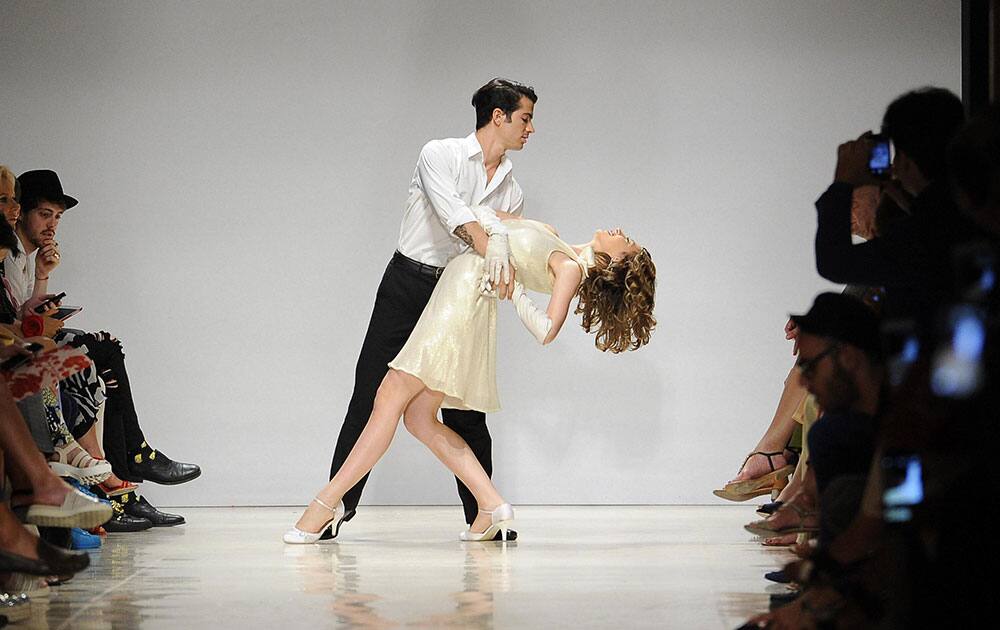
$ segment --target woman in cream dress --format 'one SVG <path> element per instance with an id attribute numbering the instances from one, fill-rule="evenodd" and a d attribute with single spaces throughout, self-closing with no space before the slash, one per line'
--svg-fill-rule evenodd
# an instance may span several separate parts
<path id="1" fill-rule="evenodd" d="M 342 495 L 367 473 L 387 450 L 402 415 L 405 427 L 431 450 L 472 492 L 481 508 L 478 518 L 462 536 L 462 540 L 490 540 L 513 519 L 513 509 L 501 496 L 465 442 L 436 418 L 439 407 L 495 411 L 500 408 L 496 384 L 496 297 L 481 293 L 482 258 L 470 251 L 453 259 L 447 266 L 408 341 L 395 359 L 379 388 L 369 421 L 342 468 L 314 498 L 296 525 L 284 534 L 285 542 L 295 544 L 314 543 L 332 522 L 339 523 L 344 511 Z M 517 270 L 513 303 L 522 322 L 542 345 L 553 341 L 566 319 L 572 299 L 579 296 L 576 312 L 583 314 L 583 329 L 596 332 L 596 347 L 616 353 L 646 344 L 655 322 L 652 314 L 656 272 L 648 253 L 617 229 L 597 231 L 592 241 L 579 247 L 566 244 L 543 224 L 529 220 L 512 219 L 505 222 Z M 525 289 L 551 294 L 546 310 L 538 309 L 526 295 Z"/>

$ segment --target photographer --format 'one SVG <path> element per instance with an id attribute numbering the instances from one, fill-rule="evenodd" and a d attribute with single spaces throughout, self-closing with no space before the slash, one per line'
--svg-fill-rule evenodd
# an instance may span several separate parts
<path id="1" fill-rule="evenodd" d="M 957 211 L 949 191 L 945 161 L 946 146 L 965 119 L 962 103 L 953 93 L 940 88 L 925 88 L 902 95 L 890 104 L 883 119 L 883 138 L 869 133 L 839 146 L 834 181 L 817 201 L 818 223 L 815 246 L 817 269 L 821 276 L 833 282 L 885 287 L 886 293 L 882 316 L 888 320 L 898 318 L 912 319 L 924 330 L 937 306 L 946 302 L 951 290 L 950 260 L 952 244 L 965 239 L 970 230 L 970 221 Z M 871 184 L 880 185 L 911 213 L 874 238 L 861 244 L 853 244 L 851 238 L 851 195 L 855 188 Z M 888 169 L 872 169 L 872 159 L 885 154 L 887 141 L 896 148 L 891 168 L 892 180 L 886 180 Z"/>

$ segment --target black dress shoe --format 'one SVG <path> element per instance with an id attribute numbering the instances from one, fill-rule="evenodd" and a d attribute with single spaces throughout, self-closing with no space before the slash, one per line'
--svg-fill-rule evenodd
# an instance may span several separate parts
<path id="1" fill-rule="evenodd" d="M 144 518 L 151 522 L 153 527 L 169 527 L 183 524 L 186 522 L 183 516 L 161 512 L 153 506 L 143 497 L 139 496 L 133 491 L 121 496 L 119 499 L 123 507 L 125 514 L 137 518 Z"/>
<path id="2" fill-rule="evenodd" d="M 507 530 L 507 542 L 512 542 L 517 540 L 518 535 L 515 530 Z M 492 541 L 502 541 L 501 531 L 497 531 Z"/>
<path id="3" fill-rule="evenodd" d="M 106 522 L 103 526 L 106 531 L 110 533 L 122 533 L 143 531 L 153 527 L 152 521 L 144 517 L 137 517 L 126 513 L 122 504 L 116 498 L 111 499 L 114 515 L 112 519 Z"/>
<path id="4" fill-rule="evenodd" d="M 339 521 L 330 524 L 330 525 L 321 535 L 319 540 L 330 540 L 335 538 L 339 533 L 339 529 L 343 523 L 351 520 L 356 514 L 355 508 L 350 510 L 346 510 L 344 516 Z"/>
<path id="5" fill-rule="evenodd" d="M 200 476 L 201 472 L 200 467 L 194 464 L 184 463 L 174 461 L 162 453 L 150 448 L 144 442 L 140 451 L 132 455 L 128 465 L 129 472 L 147 481 L 164 485 L 176 485 L 190 481 Z"/>

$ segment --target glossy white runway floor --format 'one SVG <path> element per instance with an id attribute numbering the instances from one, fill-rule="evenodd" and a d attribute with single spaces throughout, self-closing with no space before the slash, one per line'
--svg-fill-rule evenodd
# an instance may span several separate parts
<path id="1" fill-rule="evenodd" d="M 733 628 L 768 605 L 763 574 L 785 560 L 785 551 L 761 548 L 740 526 L 754 517 L 753 506 L 705 507 L 568 507 L 526 506 L 517 508 L 517 543 L 463 543 L 458 540 L 460 507 L 363 507 L 335 544 L 292 546 L 281 543 L 281 532 L 297 518 L 298 508 L 190 508 L 174 510 L 187 516 L 187 526 L 108 536 L 104 549 L 92 553 L 92 567 L 66 585 L 53 588 L 47 602 L 34 602 L 32 618 L 11 628 L 111 629 L 404 627 L 451 628 Z"/>

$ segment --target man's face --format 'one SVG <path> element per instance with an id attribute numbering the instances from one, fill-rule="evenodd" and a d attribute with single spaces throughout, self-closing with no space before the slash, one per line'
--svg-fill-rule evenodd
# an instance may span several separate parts
<path id="1" fill-rule="evenodd" d="M 534 133 L 533 120 L 533 111 L 534 103 L 526 97 L 521 97 L 518 108 L 510 116 L 510 122 L 504 117 L 499 128 L 499 133 L 505 150 L 520 150 L 526 142 L 530 134 Z"/>
<path id="2" fill-rule="evenodd" d="M 802 333 L 799 336 L 799 356 L 797 363 L 802 381 L 807 390 L 815 397 L 819 406 L 825 410 L 839 411 L 851 408 L 861 397 L 854 376 L 846 370 L 841 361 L 840 353 L 847 350 L 836 343 L 823 337 Z"/>
<path id="3" fill-rule="evenodd" d="M 23 214 L 20 223 L 22 231 L 30 243 L 37 248 L 42 247 L 45 243 L 54 239 L 58 226 L 65 209 L 62 204 L 41 200 L 35 209 Z"/>

